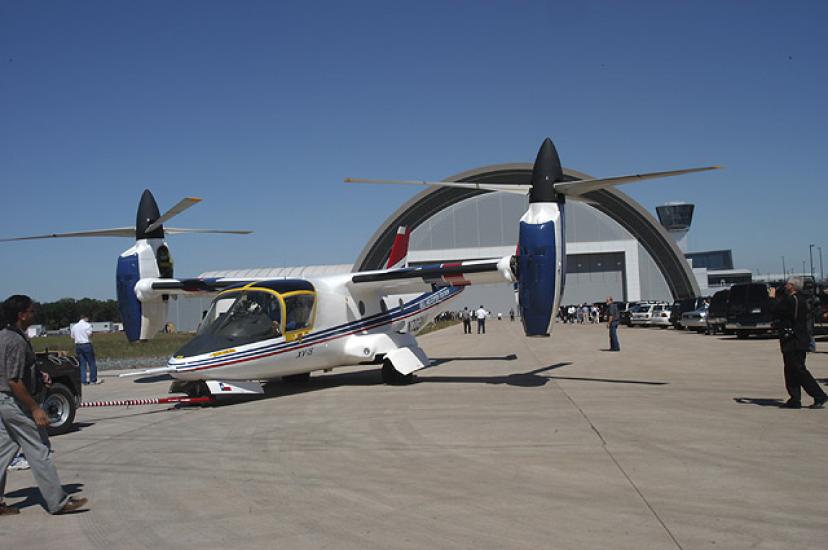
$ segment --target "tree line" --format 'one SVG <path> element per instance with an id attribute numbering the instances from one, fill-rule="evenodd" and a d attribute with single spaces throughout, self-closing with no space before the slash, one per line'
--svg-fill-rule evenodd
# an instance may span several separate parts
<path id="1" fill-rule="evenodd" d="M 66 327 L 78 321 L 82 315 L 88 315 L 90 322 L 121 322 L 121 317 L 116 300 L 101 300 L 86 298 L 78 300 L 71 298 L 64 298 L 54 302 L 36 304 L 36 323 L 44 325 L 47 330 L 55 330 Z"/>

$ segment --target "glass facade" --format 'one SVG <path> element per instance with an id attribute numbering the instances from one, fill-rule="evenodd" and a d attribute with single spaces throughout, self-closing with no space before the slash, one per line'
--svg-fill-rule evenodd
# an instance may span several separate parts
<path id="1" fill-rule="evenodd" d="M 730 270 L 734 269 L 733 265 L 732 250 L 717 250 L 715 251 L 697 252 L 684 254 L 686 258 L 692 261 L 693 268 L 706 268 L 709 270 Z"/>
<path id="2" fill-rule="evenodd" d="M 695 205 L 687 203 L 670 204 L 659 206 L 656 209 L 658 218 L 660 222 L 668 231 L 677 230 L 685 230 L 689 228 L 691 224 Z"/>

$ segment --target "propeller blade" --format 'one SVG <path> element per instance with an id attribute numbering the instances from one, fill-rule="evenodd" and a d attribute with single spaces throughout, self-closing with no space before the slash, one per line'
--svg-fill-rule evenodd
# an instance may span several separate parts
<path id="1" fill-rule="evenodd" d="M 135 227 L 123 227 L 117 228 L 72 232 L 51 234 L 36 236 L 0 239 L 0 242 L 4 242 L 55 238 L 78 237 L 126 237 L 135 238 Z"/>
<path id="2" fill-rule="evenodd" d="M 432 186 L 451 187 L 497 191 L 519 194 L 526 194 L 530 189 L 531 185 L 516 184 L 518 185 L 497 183 L 492 183 L 437 181 L 407 180 L 386 180 L 359 178 L 345 178 L 346 183 L 390 184 L 401 185 L 415 185 Z"/>
<path id="3" fill-rule="evenodd" d="M 254 231 L 248 230 L 224 230 L 204 229 L 182 228 L 172 228 L 168 227 L 164 229 L 166 234 L 183 234 L 200 233 L 223 234 L 250 234 Z"/>
<path id="4" fill-rule="evenodd" d="M 165 222 L 202 200 L 201 198 L 187 197 L 180 201 L 147 227 L 144 232 L 148 234 L 159 228 Z"/>
<path id="5" fill-rule="evenodd" d="M 709 166 L 707 167 L 702 167 L 679 170 L 658 172 L 607 178 L 554 183 L 554 188 L 555 192 L 569 196 L 576 196 L 593 191 L 617 185 L 658 178 L 669 177 L 692 173 L 707 171 L 721 168 L 721 166 Z"/>

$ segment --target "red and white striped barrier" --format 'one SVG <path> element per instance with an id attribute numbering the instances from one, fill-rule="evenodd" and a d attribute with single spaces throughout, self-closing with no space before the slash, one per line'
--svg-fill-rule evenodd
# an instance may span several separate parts
<path id="1" fill-rule="evenodd" d="M 176 403 L 189 404 L 203 404 L 212 403 L 214 399 L 211 397 L 186 397 L 181 396 L 177 397 L 167 397 L 139 399 L 116 400 L 102 401 L 87 401 L 83 402 L 78 406 L 81 408 L 118 406 L 135 406 Z"/>

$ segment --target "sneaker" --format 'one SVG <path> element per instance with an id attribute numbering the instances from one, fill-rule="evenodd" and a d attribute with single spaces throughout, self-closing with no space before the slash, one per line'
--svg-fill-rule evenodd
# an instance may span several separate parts
<path id="1" fill-rule="evenodd" d="M 814 401 L 810 408 L 815 409 L 823 409 L 828 401 L 828 395 L 824 395 L 822 398 L 816 399 Z"/>
<path id="2" fill-rule="evenodd" d="M 789 400 L 780 405 L 780 408 L 795 409 L 801 409 L 801 403 L 798 401 L 794 401 L 789 399 Z"/>
<path id="3" fill-rule="evenodd" d="M 27 470 L 31 468 L 26 458 L 22 456 L 16 456 L 9 465 L 8 470 L 12 471 L 19 470 Z"/>
<path id="4" fill-rule="evenodd" d="M 84 506 L 88 501 L 88 499 L 84 497 L 74 498 L 76 497 L 70 497 L 66 503 L 56 514 L 63 514 L 67 513 L 72 512 Z"/>
<path id="5" fill-rule="evenodd" d="M 103 384 L 104 382 L 104 380 L 100 378 L 99 378 L 95 381 L 90 383 L 96 385 Z"/>
<path id="6" fill-rule="evenodd" d="M 12 515 L 19 514 L 20 510 L 16 507 L 8 506 L 4 503 L 0 502 L 0 516 L 5 515 Z"/>

